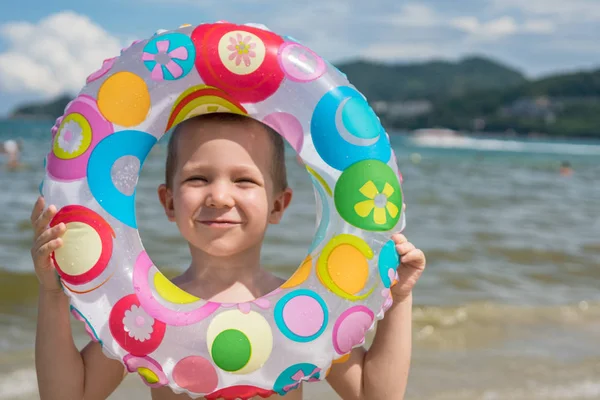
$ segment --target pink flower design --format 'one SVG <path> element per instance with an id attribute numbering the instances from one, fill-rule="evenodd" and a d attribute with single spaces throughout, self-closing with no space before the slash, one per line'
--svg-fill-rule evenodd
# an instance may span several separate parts
<path id="1" fill-rule="evenodd" d="M 263 297 L 255 299 L 256 300 L 240 303 L 222 303 L 221 306 L 227 308 L 237 307 L 242 313 L 247 314 L 251 311 L 251 306 L 254 305 L 264 310 L 268 309 L 271 305 L 271 302 L 265 297 L 274 295 L 281 291 L 279 288 L 278 290 L 274 291 Z"/>
<path id="2" fill-rule="evenodd" d="M 302 370 L 298 370 L 291 378 L 295 382 L 291 384 L 283 386 L 283 389 L 286 393 L 297 388 L 303 381 L 310 382 L 314 382 L 319 380 L 314 376 L 322 370 L 319 368 L 315 368 L 310 374 L 305 376 Z"/>
<path id="3" fill-rule="evenodd" d="M 240 65 L 241 61 L 243 61 L 245 66 L 247 67 L 251 65 L 251 58 L 256 57 L 256 53 L 252 50 L 256 47 L 256 43 L 251 43 L 252 39 L 249 35 L 243 38 L 241 34 L 237 32 L 237 40 L 232 37 L 229 38 L 231 44 L 227 46 L 227 49 L 231 51 L 229 58 L 230 61 L 235 59 L 236 67 Z"/>
<path id="4" fill-rule="evenodd" d="M 173 60 L 180 60 L 184 61 L 188 59 L 189 56 L 188 51 L 184 46 L 180 46 L 170 51 L 168 51 L 170 44 L 170 40 L 160 40 L 156 42 L 157 53 L 144 51 L 142 58 L 143 61 L 152 61 L 156 63 L 151 71 L 151 77 L 155 80 L 163 80 L 164 76 L 162 67 L 164 66 L 171 74 L 176 79 L 180 78 L 184 72 L 181 66 Z"/>

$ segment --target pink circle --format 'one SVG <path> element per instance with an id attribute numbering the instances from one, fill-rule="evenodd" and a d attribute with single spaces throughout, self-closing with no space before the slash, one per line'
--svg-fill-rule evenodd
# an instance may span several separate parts
<path id="1" fill-rule="evenodd" d="M 188 356 L 177 363 L 174 368 L 172 374 L 174 381 L 181 387 L 195 393 L 209 393 L 215 390 L 218 384 L 218 376 L 216 371 L 211 362 L 204 358 L 199 356 Z"/>
<path id="2" fill-rule="evenodd" d="M 333 342 L 334 348 L 338 354 L 344 355 L 351 351 L 355 346 L 364 342 L 365 334 L 372 324 L 374 320 L 374 314 L 370 309 L 364 306 L 355 306 L 342 313 L 334 325 L 333 332 Z"/>
<path id="3" fill-rule="evenodd" d="M 326 65 L 323 59 L 314 52 L 301 44 L 294 42 L 284 42 L 280 48 L 278 58 L 281 67 L 288 79 L 298 82 L 307 82 L 315 80 L 322 76 L 326 70 Z"/>
<path id="4" fill-rule="evenodd" d="M 296 296 L 287 302 L 283 310 L 282 316 L 286 326 L 293 333 L 302 337 L 309 337 L 317 334 L 322 327 L 324 322 L 324 312 L 319 302 L 314 298 L 310 296 Z"/>
<path id="5" fill-rule="evenodd" d="M 284 112 L 274 112 L 265 117 L 262 122 L 264 123 L 276 131 L 283 137 L 284 137 L 297 153 L 300 153 L 303 145 L 304 134 L 302 126 L 298 119 L 292 114 Z"/>
<path id="6" fill-rule="evenodd" d="M 85 83 L 89 83 L 98 79 L 104 75 L 111 69 L 114 64 L 116 60 L 116 57 L 104 60 L 102 65 L 99 69 L 88 76 Z"/>
<path id="7" fill-rule="evenodd" d="M 55 179 L 61 181 L 72 181 L 84 178 L 87 173 L 87 164 L 92 151 L 100 141 L 110 134 L 114 133 L 113 125 L 105 119 L 100 113 L 95 99 L 86 95 L 80 95 L 68 105 L 61 123 L 70 114 L 81 114 L 89 124 L 92 136 L 91 141 L 86 151 L 77 157 L 70 159 L 60 159 L 55 155 L 53 150 L 50 151 L 47 162 L 47 170 L 50 176 Z M 58 134 L 59 127 L 54 135 Z"/>

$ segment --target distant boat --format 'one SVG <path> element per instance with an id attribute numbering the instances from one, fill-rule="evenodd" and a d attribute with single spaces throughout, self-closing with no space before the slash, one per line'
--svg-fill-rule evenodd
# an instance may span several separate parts
<path id="1" fill-rule="evenodd" d="M 455 130 L 444 128 L 428 128 L 424 129 L 418 129 L 411 132 L 411 140 L 418 145 L 429 146 L 454 147 L 454 146 L 464 142 L 467 138 Z"/>
<path id="2" fill-rule="evenodd" d="M 418 129 L 411 132 L 413 136 L 424 137 L 455 137 L 462 136 L 456 131 L 451 129 L 445 128 L 426 128 L 422 129 Z"/>

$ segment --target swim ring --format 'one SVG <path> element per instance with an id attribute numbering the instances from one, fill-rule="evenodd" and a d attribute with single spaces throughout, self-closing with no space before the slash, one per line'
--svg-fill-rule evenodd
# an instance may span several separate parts
<path id="1" fill-rule="evenodd" d="M 210 398 L 244 398 L 288 393 L 305 381 L 324 380 L 331 365 L 364 342 L 365 335 L 391 304 L 390 287 L 395 279 L 398 259 L 390 233 L 403 228 L 402 195 L 398 170 L 386 131 L 364 97 L 339 70 L 292 37 L 281 36 L 258 24 L 239 25 L 220 21 L 159 32 L 147 40 L 137 41 L 88 77 L 84 87 L 53 126 L 51 150 L 46 158 L 46 173 L 40 189 L 48 204 L 55 204 L 59 210 L 51 224 L 66 223 L 65 245 L 51 256 L 71 305 L 71 311 L 108 357 L 121 361 L 129 372 L 137 372 L 149 387 L 169 386 L 174 392 Z M 225 304 L 204 300 L 179 289 L 160 273 L 144 249 L 137 230 L 134 202 L 138 174 L 149 152 L 163 134 L 189 117 L 212 112 L 238 113 L 259 120 L 277 130 L 300 156 L 315 187 L 317 199 L 317 227 L 313 242 L 295 274 L 278 289 L 249 303 Z"/>

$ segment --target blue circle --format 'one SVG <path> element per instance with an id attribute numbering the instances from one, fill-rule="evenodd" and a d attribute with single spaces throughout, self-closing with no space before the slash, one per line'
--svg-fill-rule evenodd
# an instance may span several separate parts
<path id="1" fill-rule="evenodd" d="M 179 33 L 171 33 L 162 35 L 155 37 L 148 42 L 144 48 L 142 60 L 147 69 L 152 72 L 158 64 L 160 66 L 164 80 L 175 80 L 183 78 L 193 69 L 196 55 L 196 50 L 192 41 L 187 35 Z M 181 69 L 180 75 L 175 77 L 168 67 L 169 64 L 159 63 L 155 60 L 151 59 L 147 59 L 155 56 L 161 53 L 159 46 L 166 46 L 166 54 L 162 55 L 165 59 L 169 59 Z"/>
<path id="2" fill-rule="evenodd" d="M 364 99 L 355 97 L 348 100 L 345 104 L 342 111 L 342 119 L 344 127 L 354 136 L 363 139 L 373 139 L 380 135 L 381 125 L 375 113 Z"/>
<path id="3" fill-rule="evenodd" d="M 102 208 L 119 221 L 135 229 L 138 227 L 135 216 L 135 196 L 136 190 L 130 195 L 125 195 L 116 188 L 112 180 L 111 171 L 113 164 L 120 158 L 124 156 L 134 156 L 140 160 L 140 172 L 146 157 L 158 139 L 145 132 L 133 130 L 125 130 L 111 134 L 97 144 L 90 156 L 87 168 L 87 179 L 92 194 Z"/>
<path id="4" fill-rule="evenodd" d="M 386 288 L 390 288 L 392 283 L 388 275 L 388 271 L 391 269 L 396 270 L 399 264 L 399 256 L 396 250 L 394 241 L 390 240 L 383 246 L 379 254 L 378 265 L 379 273 L 383 283 Z"/>
<path id="5" fill-rule="evenodd" d="M 330 219 L 330 211 L 329 204 L 327 200 L 327 196 L 323 188 L 316 178 L 311 175 L 309 175 L 313 184 L 317 191 L 322 205 L 321 219 L 318 227 L 308 251 L 310 253 L 323 241 L 326 236 L 326 234 Z"/>
<path id="6" fill-rule="evenodd" d="M 320 99 L 313 113 L 311 121 L 311 135 L 315 148 L 323 160 L 335 169 L 342 171 L 354 163 L 367 159 L 375 159 L 385 163 L 389 162 L 391 155 L 391 149 L 388 137 L 384 129 L 374 113 L 362 95 L 354 88 L 347 86 L 340 86 L 331 90 Z M 352 143 L 344 137 L 352 137 L 357 143 Z M 341 128 L 346 132 L 340 132 Z M 344 113 L 346 106 L 348 110 Z M 350 112 L 355 112 L 354 116 Z"/>
<path id="7" fill-rule="evenodd" d="M 274 309 L 274 319 L 279 329 L 288 339 L 298 342 L 304 343 L 312 341 L 319 337 L 326 329 L 328 321 L 328 309 L 325 302 L 316 292 L 305 289 L 300 289 L 289 293 L 284 296 L 279 300 Z M 287 326 L 283 317 L 283 312 L 288 302 L 297 296 L 307 296 L 316 300 L 322 308 L 324 314 L 323 323 L 319 331 L 312 335 L 307 337 L 300 336 L 291 331 Z"/>
<path id="8" fill-rule="evenodd" d="M 292 390 L 301 387 L 297 383 L 303 380 L 297 381 L 292 378 L 300 371 L 304 378 L 308 377 L 316 379 L 320 379 L 321 375 L 320 371 L 316 372 L 314 375 L 310 376 L 318 367 L 316 365 L 308 363 L 300 363 L 291 366 L 284 370 L 275 381 L 273 391 L 277 392 L 281 397 Z"/>

